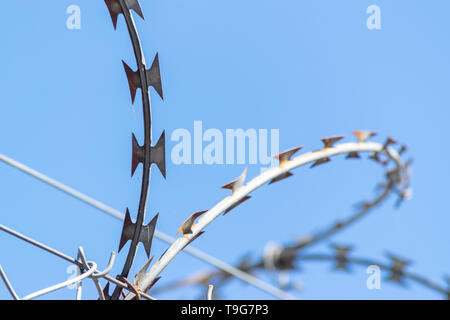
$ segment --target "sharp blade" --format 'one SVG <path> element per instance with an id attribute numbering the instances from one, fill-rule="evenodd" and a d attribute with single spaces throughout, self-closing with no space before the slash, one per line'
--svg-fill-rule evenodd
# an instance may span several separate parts
<path id="1" fill-rule="evenodd" d="M 165 130 L 164 130 L 161 135 L 156 145 L 151 147 L 151 163 L 152 163 L 156 164 L 164 178 L 166 178 L 166 168 L 165 147 Z"/>
<path id="2" fill-rule="evenodd" d="M 148 86 L 152 86 L 161 98 L 164 101 L 162 86 L 160 71 L 159 60 L 158 52 L 155 57 L 151 67 L 146 71 L 147 75 L 147 84 Z"/>
<path id="3" fill-rule="evenodd" d="M 133 176 L 136 169 L 139 164 L 139 163 L 143 163 L 144 159 L 144 151 L 143 147 L 139 146 L 138 142 L 133 132 L 132 135 L 132 163 L 131 176 Z"/>
<path id="4" fill-rule="evenodd" d="M 131 98 L 132 100 L 132 104 L 134 104 L 135 97 L 137 88 L 140 88 L 140 81 L 139 76 L 137 71 L 135 72 L 122 60 L 123 65 L 126 73 L 130 91 Z"/>
<path id="5" fill-rule="evenodd" d="M 140 241 L 143 245 L 145 249 L 148 259 L 150 256 L 151 249 L 153 237 L 156 227 L 157 220 L 159 215 L 159 213 L 155 215 L 155 216 L 150 222 L 150 223 L 143 227 L 140 234 Z"/>

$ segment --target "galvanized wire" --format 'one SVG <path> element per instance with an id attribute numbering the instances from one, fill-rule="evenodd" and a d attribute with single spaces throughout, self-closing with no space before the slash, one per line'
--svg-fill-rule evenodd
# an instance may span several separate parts
<path id="1" fill-rule="evenodd" d="M 6 274 L 1 265 L 0 266 L 0 275 L 5 284 L 7 288 L 14 300 L 18 300 L 20 299 L 16 292 L 15 291 L 8 278 L 6 275 Z"/>
<path id="2" fill-rule="evenodd" d="M 46 245 L 5 226 L 0 224 L 0 230 L 5 232 L 38 248 L 50 253 L 75 265 L 79 267 L 83 271 L 87 271 L 82 274 L 90 273 L 88 276 L 80 278 L 73 278 L 79 281 L 73 281 L 73 279 L 39 291 L 29 295 L 25 298 L 34 298 L 43 294 L 46 294 L 53 291 L 78 282 L 87 277 L 90 277 L 96 279 L 100 277 L 123 288 L 127 289 L 128 285 L 127 284 L 109 276 L 108 274 L 112 268 L 113 263 L 114 261 L 115 253 L 112 251 L 108 265 L 105 270 L 101 271 L 97 270 L 97 264 L 94 262 L 86 261 L 85 258 L 78 260 L 73 258 L 68 255 Z M 8 288 L 13 288 L 2 271 L 2 277 Z M 156 299 L 143 292 L 140 292 L 141 296 L 150 300 L 154 300 Z M 84 257 L 83 248 L 81 247 L 82 256 Z M 85 260 L 84 263 L 80 260 Z"/>

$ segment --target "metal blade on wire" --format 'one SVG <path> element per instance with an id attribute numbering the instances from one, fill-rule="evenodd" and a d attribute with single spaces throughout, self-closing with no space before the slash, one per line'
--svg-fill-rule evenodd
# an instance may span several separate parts
<path id="1" fill-rule="evenodd" d="M 157 165 L 157 166 L 164 178 L 166 178 L 166 167 L 165 146 L 165 130 L 164 130 L 161 135 L 156 145 L 151 147 L 150 154 L 150 159 L 151 163 L 153 163 Z"/>
<path id="2" fill-rule="evenodd" d="M 157 52 L 151 67 L 146 72 L 147 80 L 147 84 L 148 86 L 152 86 L 161 98 L 164 101 L 162 86 L 161 78 L 159 60 L 159 56 Z"/>
<path id="3" fill-rule="evenodd" d="M 114 29 L 116 29 L 117 25 L 118 16 L 119 14 L 123 14 L 122 6 L 121 5 L 120 0 L 104 0 L 104 1 L 107 6 L 113 23 Z M 130 9 L 134 11 L 144 20 L 144 16 L 138 0 L 123 0 L 123 4 L 130 10 Z"/>
<path id="4" fill-rule="evenodd" d="M 133 176 L 136 169 L 139 164 L 139 163 L 143 163 L 145 155 L 144 152 L 144 147 L 140 146 L 133 132 L 132 134 L 132 165 L 131 176 Z"/>
<path id="5" fill-rule="evenodd" d="M 139 240 L 144 246 L 148 258 L 150 255 L 153 236 L 155 231 L 158 214 L 151 220 L 151 222 L 145 226 L 143 226 L 139 235 Z M 119 253 L 123 247 L 128 241 L 133 239 L 134 233 L 136 229 L 136 224 L 132 222 L 128 208 L 127 208 L 119 246 Z"/>
<path id="6" fill-rule="evenodd" d="M 166 168 L 165 145 L 165 129 L 159 139 L 156 145 L 151 147 L 150 152 L 150 162 L 157 165 L 157 166 L 164 178 L 166 178 Z M 145 151 L 143 146 L 140 146 L 134 134 L 132 134 L 132 161 L 131 176 L 133 176 L 136 169 L 139 164 L 144 162 L 145 158 Z"/>
<path id="7" fill-rule="evenodd" d="M 155 58 L 150 68 L 146 70 L 146 81 L 148 87 L 153 87 L 160 97 L 163 99 L 163 92 L 161 79 L 159 61 L 159 57 L 157 53 Z M 134 104 L 136 92 L 138 88 L 142 89 L 142 88 L 138 71 L 134 71 L 122 60 L 123 65 L 128 81 L 132 103 Z"/>

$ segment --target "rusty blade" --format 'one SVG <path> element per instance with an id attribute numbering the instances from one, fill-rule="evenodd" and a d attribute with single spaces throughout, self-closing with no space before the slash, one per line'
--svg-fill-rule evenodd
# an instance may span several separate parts
<path id="1" fill-rule="evenodd" d="M 287 172 L 283 174 L 277 177 L 276 177 L 269 182 L 269 184 L 273 184 L 274 183 L 282 180 L 287 178 L 291 176 L 292 176 L 294 175 L 290 172 Z"/>
<path id="2" fill-rule="evenodd" d="M 140 233 L 139 240 L 143 245 L 145 249 L 148 258 L 150 255 L 151 249 L 153 236 L 156 228 L 157 218 L 158 220 L 159 213 L 157 213 L 153 219 L 145 226 L 142 228 Z"/>
<path id="3" fill-rule="evenodd" d="M 397 144 L 397 141 L 389 137 L 388 137 L 384 145 L 383 146 L 383 150 L 386 150 L 387 147 L 393 144 Z"/>
<path id="4" fill-rule="evenodd" d="M 104 1 L 107 6 L 113 23 L 114 29 L 116 29 L 117 22 L 118 16 L 121 12 L 122 14 L 122 9 L 120 5 L 119 0 L 104 0 Z"/>
<path id="5" fill-rule="evenodd" d="M 119 14 L 123 14 L 122 8 L 120 2 L 120 0 L 104 0 L 104 1 L 107 6 L 113 23 L 114 29 L 116 29 L 118 17 Z M 145 18 L 144 17 L 140 6 L 138 0 L 126 0 L 123 2 L 128 9 L 132 9 L 133 10 L 143 19 Z"/>
<path id="6" fill-rule="evenodd" d="M 152 256 L 144 265 L 138 272 L 135 276 L 133 281 L 136 286 L 139 287 L 143 277 L 144 277 L 147 272 L 148 268 L 154 257 Z"/>
<path id="7" fill-rule="evenodd" d="M 134 11 L 144 20 L 145 20 L 143 13 L 138 0 L 125 0 L 125 3 L 128 8 L 128 9 L 132 9 Z"/>
<path id="8" fill-rule="evenodd" d="M 144 148 L 138 144 L 138 142 L 133 132 L 132 135 L 132 161 L 131 176 L 133 176 L 136 169 L 139 164 L 139 163 L 143 163 L 145 157 L 144 152 Z"/>
<path id="9" fill-rule="evenodd" d="M 139 240 L 144 246 L 147 256 L 149 257 L 151 249 L 152 241 L 156 226 L 157 219 L 159 214 L 156 214 L 154 218 L 152 219 L 150 223 L 140 229 Z M 123 247 L 127 242 L 128 240 L 132 240 L 136 229 L 136 224 L 132 220 L 128 208 L 127 208 L 119 246 L 119 253 Z"/>
<path id="10" fill-rule="evenodd" d="M 139 75 L 138 71 L 133 71 L 122 59 L 123 66 L 126 73 L 127 78 L 129 86 L 132 103 L 133 105 L 135 98 L 137 88 L 141 88 Z"/>
<path id="11" fill-rule="evenodd" d="M 135 226 L 134 228 L 134 223 L 132 222 L 128 208 L 127 207 L 126 212 L 123 227 L 118 251 L 119 253 L 128 240 L 131 240 L 134 234 Z"/>
<path id="12" fill-rule="evenodd" d="M 103 290 L 103 294 L 105 298 L 105 300 L 110 300 L 111 298 L 111 296 L 109 294 L 110 282 L 107 282 L 107 283 L 104 288 Z"/>
<path id="13" fill-rule="evenodd" d="M 407 151 L 407 147 L 404 145 L 402 145 L 401 148 L 398 153 L 400 154 L 398 155 L 401 155 Z"/>
<path id="14" fill-rule="evenodd" d="M 324 143 L 324 147 L 325 149 L 333 147 L 334 144 L 345 137 L 346 136 L 342 135 L 340 136 L 335 136 L 323 138 L 320 140 Z"/>
<path id="15" fill-rule="evenodd" d="M 320 165 L 331 161 L 328 157 L 324 158 L 318 160 L 314 162 L 310 168 L 313 168 Z"/>
<path id="16" fill-rule="evenodd" d="M 185 221 L 182 225 L 178 231 L 176 235 L 177 235 L 181 232 L 183 232 L 183 235 L 188 234 L 192 234 L 192 229 L 191 229 L 194 224 L 195 220 L 201 215 L 208 211 L 209 210 L 203 210 L 205 211 L 200 211 L 193 214 L 187 219 Z"/>
<path id="17" fill-rule="evenodd" d="M 221 188 L 228 189 L 232 190 L 232 194 L 236 193 L 234 192 L 236 191 L 243 186 L 245 181 L 247 170 L 247 168 L 245 168 L 241 175 L 238 178 L 233 181 L 222 186 Z"/>
<path id="18" fill-rule="evenodd" d="M 411 262 L 400 258 L 395 256 L 391 254 L 387 254 L 387 257 L 392 261 L 392 265 L 390 269 L 391 273 L 388 279 L 388 280 L 393 281 L 399 283 L 403 283 L 404 270 L 406 266 L 410 264 Z"/>
<path id="19" fill-rule="evenodd" d="M 146 71 L 147 83 L 148 86 L 152 86 L 161 98 L 163 100 L 164 100 L 162 87 L 160 69 L 159 60 L 159 56 L 157 52 L 151 67 Z"/>
<path id="20" fill-rule="evenodd" d="M 294 154 L 303 148 L 303 146 L 297 146 L 299 147 L 292 148 L 290 149 L 273 156 L 273 158 L 278 159 L 280 162 L 280 167 L 282 167 L 284 163 L 288 162 Z"/>
<path id="21" fill-rule="evenodd" d="M 223 215 L 225 215 L 230 211 L 235 208 L 242 203 L 251 198 L 251 196 L 244 196 L 243 198 L 229 208 L 227 209 Z"/>
<path id="22" fill-rule="evenodd" d="M 373 207 L 373 203 L 367 201 L 363 201 L 358 203 L 354 206 L 356 210 L 360 211 L 367 210 Z"/>
<path id="23" fill-rule="evenodd" d="M 148 292 L 161 278 L 161 276 L 159 276 L 155 278 L 147 289 L 146 292 Z"/>
<path id="24" fill-rule="evenodd" d="M 336 252 L 336 264 L 335 269 L 338 270 L 348 270 L 348 253 L 354 248 L 350 246 L 346 246 L 332 245 L 332 247 Z"/>
<path id="25" fill-rule="evenodd" d="M 150 159 L 151 163 L 153 163 L 157 165 L 157 166 L 164 178 L 166 178 L 166 168 L 165 147 L 165 130 L 164 130 L 161 135 L 156 145 L 151 147 L 150 154 Z"/>
<path id="26" fill-rule="evenodd" d="M 374 152 L 368 157 L 371 159 L 379 163 L 381 163 L 381 158 L 380 160 L 379 154 L 378 152 Z"/>
<path id="27" fill-rule="evenodd" d="M 346 159 L 360 159 L 359 153 L 357 152 L 349 152 L 347 156 L 346 155 Z"/>
<path id="28" fill-rule="evenodd" d="M 363 130 L 361 131 L 353 131 L 353 133 L 357 138 L 359 142 L 365 142 L 371 138 L 372 137 L 377 135 L 377 133 L 369 131 Z"/>
<path id="29" fill-rule="evenodd" d="M 194 241 L 199 238 L 199 237 L 205 233 L 205 231 L 202 231 L 200 232 L 189 240 L 187 244 L 184 246 L 182 250 L 183 250 Z"/>
<path id="30" fill-rule="evenodd" d="M 282 167 L 286 164 L 285 163 L 289 162 L 292 156 L 297 152 L 303 148 L 303 146 L 299 146 L 297 147 L 289 149 L 274 156 L 272 157 L 280 161 L 280 165 L 278 166 Z M 270 184 L 280 181 L 289 177 L 293 175 L 291 172 L 287 172 L 271 180 L 269 183 Z"/>

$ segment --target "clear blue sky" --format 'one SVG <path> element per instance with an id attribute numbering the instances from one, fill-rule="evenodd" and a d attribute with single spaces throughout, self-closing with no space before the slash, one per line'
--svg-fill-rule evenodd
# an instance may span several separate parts
<path id="1" fill-rule="evenodd" d="M 443 275 L 450 272 L 449 235 L 449 150 L 447 146 L 450 93 L 449 2 L 444 0 L 422 1 L 397 0 L 309 1 L 228 0 L 224 1 L 140 0 L 146 21 L 135 18 L 148 63 L 159 52 L 165 99 L 163 103 L 152 90 L 153 135 L 156 139 L 165 128 L 167 139 L 167 181 L 153 169 L 148 211 L 148 217 L 160 212 L 158 228 L 173 236 L 189 213 L 210 208 L 229 193 L 218 187 L 240 175 L 245 165 L 175 165 L 170 160 L 170 152 L 176 143 L 169 140 L 171 132 L 182 127 L 192 132 L 194 120 L 202 120 L 204 128 L 280 129 L 280 149 L 303 145 L 307 151 L 321 147 L 320 137 L 345 133 L 351 139 L 351 130 L 369 129 L 380 133 L 377 142 L 391 136 L 409 145 L 408 156 L 414 157 L 413 178 L 414 198 L 395 211 L 393 197 L 364 220 L 310 251 L 329 252 L 330 242 L 355 245 L 354 255 L 384 261 L 384 252 L 389 251 L 414 260 L 410 269 L 443 284 Z M 115 32 L 104 1 L 80 0 L 27 1 L 21 0 L 2 3 L 0 63 L 1 67 L 0 152 L 90 195 L 123 212 L 128 206 L 134 218 L 137 210 L 142 169 L 130 179 L 132 130 L 142 140 L 143 130 L 139 92 L 133 109 L 121 58 L 135 69 L 133 53 L 122 16 Z M 210 225 L 195 246 L 232 264 L 250 250 L 256 259 L 269 239 L 287 243 L 353 213 L 353 203 L 374 197 L 373 187 L 381 180 L 383 171 L 371 161 L 347 162 L 338 157 L 333 163 L 313 170 L 300 167 L 293 178 L 255 192 L 252 199 Z M 74 256 L 79 245 L 84 246 L 88 258 L 105 265 L 112 250 L 117 250 L 122 226 L 120 222 L 0 162 L 0 222 Z M 367 290 L 365 268 L 357 267 L 350 273 L 330 272 L 330 263 L 305 263 L 292 277 L 305 285 L 302 292 L 292 292 L 302 299 L 326 298 L 336 299 L 441 299 L 440 295 L 409 282 L 406 289 L 383 280 L 381 291 Z M 67 263 L 0 232 L 0 261 L 20 296 L 67 279 Z M 181 254 L 162 274 L 161 284 L 210 267 L 186 254 Z M 268 295 L 236 280 L 222 290 L 222 298 L 271 299 Z M 382 30 L 369 31 L 366 26 L 366 8 L 373 4 L 380 5 Z M 81 7 L 81 30 L 68 30 L 66 8 L 73 3 Z M 198 298 L 202 293 L 196 288 L 158 296 L 162 298 Z M 45 298 L 71 299 L 76 296 L 74 290 L 63 289 Z M 158 258 L 168 246 L 156 239 L 151 252 Z M 146 259 L 142 246 L 138 252 L 133 275 Z M 126 250 L 120 253 L 113 275 L 119 273 L 126 255 Z M 86 281 L 85 298 L 95 298 L 94 286 Z M 249 179 L 259 173 L 260 165 L 249 165 Z M 0 298 L 10 298 L 4 286 L 0 284 Z"/>

